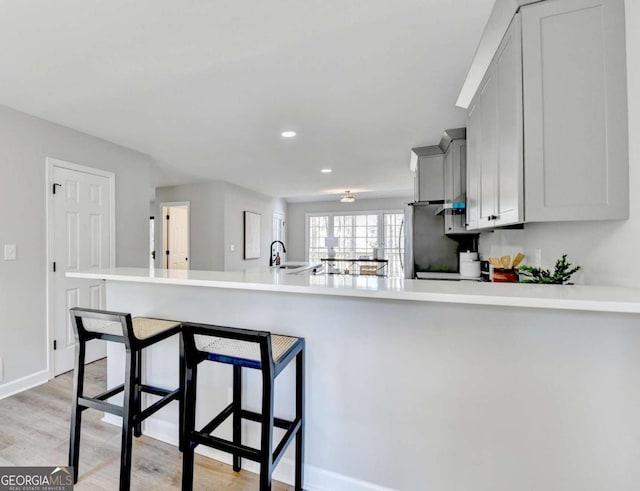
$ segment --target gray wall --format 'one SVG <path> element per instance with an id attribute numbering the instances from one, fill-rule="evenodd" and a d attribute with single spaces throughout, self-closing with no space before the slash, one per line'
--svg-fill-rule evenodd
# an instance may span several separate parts
<path id="1" fill-rule="evenodd" d="M 18 261 L 0 261 L 0 354 L 4 359 L 4 380 L 0 383 L 0 387 L 14 380 L 45 370 L 47 366 L 46 335 L 46 268 L 45 177 L 45 158 L 49 157 L 114 172 L 116 176 L 116 257 L 118 266 L 146 266 L 148 262 L 148 210 L 150 157 L 82 133 L 0 106 L 0 133 L 3 137 L 0 151 L 0 244 L 18 244 Z"/>
<path id="2" fill-rule="evenodd" d="M 225 210 L 224 214 L 225 266 L 225 271 L 237 271 L 250 267 L 269 266 L 269 247 L 272 240 L 273 214 L 275 208 L 282 210 L 281 201 L 269 197 L 232 184 L 226 183 L 225 190 Z M 244 232 L 243 221 L 243 214 L 244 210 L 261 214 L 261 258 L 252 260 L 243 260 L 243 236 Z M 235 245 L 235 252 L 230 251 L 230 244 Z"/>
<path id="3" fill-rule="evenodd" d="M 403 210 L 409 202 L 413 201 L 413 197 L 409 196 L 402 198 L 370 199 L 363 199 L 357 200 L 353 203 L 342 203 L 337 200 L 293 203 L 289 203 L 287 207 L 287 237 L 286 244 L 288 252 L 287 259 L 293 261 L 303 261 L 306 257 L 305 243 L 306 231 L 306 214 L 311 213 L 334 212 L 349 212 L 397 210 Z"/>
<path id="4" fill-rule="evenodd" d="M 224 195 L 223 182 L 210 182 L 161 188 L 157 188 L 154 210 L 152 214 L 155 218 L 156 267 L 162 267 L 162 229 L 163 225 L 161 205 L 166 202 L 190 201 L 190 268 L 197 270 L 224 270 Z"/>
<path id="5" fill-rule="evenodd" d="M 190 248 L 190 267 L 194 270 L 235 271 L 269 265 L 269 247 L 272 235 L 273 211 L 286 212 L 286 207 L 282 201 L 223 181 L 214 181 L 205 183 L 158 188 L 155 194 L 155 200 L 151 207 L 153 216 L 157 217 L 156 230 L 156 267 L 161 267 L 162 231 L 161 203 L 169 202 L 190 201 Z M 261 214 L 261 258 L 252 260 L 243 260 L 243 214 L 245 210 Z M 229 250 L 232 244 L 235 251 Z"/>

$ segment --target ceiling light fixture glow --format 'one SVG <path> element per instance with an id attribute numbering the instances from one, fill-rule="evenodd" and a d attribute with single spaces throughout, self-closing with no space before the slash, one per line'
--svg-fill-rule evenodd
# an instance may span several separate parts
<path id="1" fill-rule="evenodd" d="M 296 136 L 296 132 L 291 130 L 286 130 L 288 131 L 284 131 L 281 133 L 282 137 L 287 138 L 292 138 Z"/>
<path id="2" fill-rule="evenodd" d="M 329 168 L 325 168 L 320 170 L 322 171 L 320 172 L 327 174 L 327 173 L 331 173 L 332 171 L 333 170 Z"/>
<path id="3" fill-rule="evenodd" d="M 355 202 L 355 196 L 348 190 L 346 190 L 344 195 L 341 196 L 340 201 L 340 202 L 345 203 L 351 203 Z"/>

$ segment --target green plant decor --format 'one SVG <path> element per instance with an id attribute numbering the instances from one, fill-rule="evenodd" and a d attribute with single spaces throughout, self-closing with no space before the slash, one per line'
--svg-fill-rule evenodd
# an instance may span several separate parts
<path id="1" fill-rule="evenodd" d="M 582 268 L 579 266 L 572 267 L 572 264 L 567 261 L 567 255 L 563 254 L 561 258 L 556 260 L 554 272 L 552 274 L 550 270 L 524 265 L 519 267 L 518 270 L 520 276 L 525 278 L 520 280 L 521 283 L 552 284 L 565 284 L 572 285 L 569 281 L 572 275 Z"/>

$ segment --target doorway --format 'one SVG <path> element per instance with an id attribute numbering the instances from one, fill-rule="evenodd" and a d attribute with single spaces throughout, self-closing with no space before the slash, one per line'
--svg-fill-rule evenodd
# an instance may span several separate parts
<path id="1" fill-rule="evenodd" d="M 272 240 L 279 240 L 285 242 L 286 233 L 285 230 L 285 214 L 278 212 L 273 212 L 273 221 Z"/>
<path id="2" fill-rule="evenodd" d="M 162 203 L 163 239 L 163 269 L 168 269 L 185 270 L 189 269 L 190 243 L 190 233 L 189 202 L 180 202 L 176 203 Z"/>
<path id="3" fill-rule="evenodd" d="M 47 305 L 49 372 L 51 378 L 74 368 L 75 335 L 68 309 L 76 306 L 100 309 L 106 308 L 106 294 L 104 281 L 67 278 L 65 272 L 115 267 L 115 174 L 101 170 L 53 159 L 47 158 L 46 200 L 47 206 Z M 105 341 L 93 340 L 87 344 L 86 364 L 106 356 Z"/>

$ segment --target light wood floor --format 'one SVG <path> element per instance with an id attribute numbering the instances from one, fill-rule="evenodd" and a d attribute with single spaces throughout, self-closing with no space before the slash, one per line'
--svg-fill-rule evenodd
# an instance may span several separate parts
<path id="1" fill-rule="evenodd" d="M 25 465 L 42 466 L 67 465 L 70 407 L 72 387 L 72 373 L 68 372 L 43 385 L 0 401 L 0 466 Z M 120 428 L 101 422 L 102 413 L 88 409 L 83 415 L 80 454 L 80 475 L 76 490 L 110 491 L 118 488 L 120 447 Z M 132 490 L 161 490 L 180 489 L 182 457 L 177 448 L 154 439 L 143 436 L 133 440 Z M 218 491 L 246 491 L 259 489 L 257 475 L 244 471 L 235 474 L 230 466 L 196 454 L 196 463 L 194 488 L 199 490 Z M 106 362 L 102 360 L 86 366 L 85 394 L 96 394 L 106 390 Z M 290 491 L 294 488 L 281 483 L 274 483 L 273 491 Z"/>

